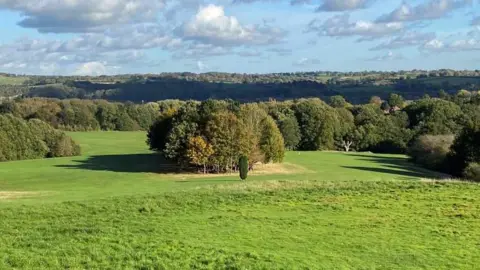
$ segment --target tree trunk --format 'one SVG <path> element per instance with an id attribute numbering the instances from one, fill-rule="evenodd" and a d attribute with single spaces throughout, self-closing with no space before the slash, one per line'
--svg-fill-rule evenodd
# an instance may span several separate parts
<path id="1" fill-rule="evenodd" d="M 350 148 L 353 143 L 353 141 L 342 141 L 342 145 L 347 153 L 348 152 L 350 151 Z"/>

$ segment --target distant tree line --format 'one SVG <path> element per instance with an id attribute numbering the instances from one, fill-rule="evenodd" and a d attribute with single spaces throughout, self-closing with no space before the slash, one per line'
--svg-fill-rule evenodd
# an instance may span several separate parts
<path id="1" fill-rule="evenodd" d="M 286 100 L 300 98 L 317 97 L 325 100 L 332 96 L 343 95 L 352 103 L 359 104 L 367 102 L 370 96 L 377 95 L 386 100 L 389 93 L 399 93 L 408 100 L 418 99 L 425 95 L 436 96 L 442 89 L 449 93 L 453 94 L 462 89 L 475 90 L 480 88 L 480 70 L 458 71 L 445 69 L 430 71 L 419 70 L 390 72 L 367 71 L 363 72 L 331 72 L 327 71 L 263 74 L 243 74 L 212 72 L 200 74 L 186 72 L 182 73 L 172 73 L 89 77 L 85 76 L 30 76 L 20 85 L 0 85 L 0 97 L 14 97 L 20 95 L 24 97 L 40 97 L 64 99 L 101 99 L 124 102 L 129 101 L 137 103 L 168 99 L 192 100 L 223 99 L 229 98 L 244 102 L 266 101 L 271 98 L 278 100 Z M 14 75 L 2 75 L 9 77 Z"/>
<path id="2" fill-rule="evenodd" d="M 114 103 L 103 100 L 85 100 L 73 99 L 65 100 L 38 98 L 33 98 L 29 99 L 19 99 L 12 101 L 6 101 L 0 104 L 0 114 L 4 114 L 9 113 L 27 120 L 30 119 L 39 119 L 49 124 L 55 128 L 70 131 L 111 130 L 126 131 L 147 130 L 156 119 L 163 107 L 168 107 L 169 101 L 162 102 L 162 106 L 157 103 L 138 104 L 128 103 Z"/>
<path id="3" fill-rule="evenodd" d="M 28 159 L 33 159 L 70 156 L 75 156 L 80 154 L 80 147 L 69 137 L 63 132 L 55 129 L 49 125 L 37 119 L 32 119 L 27 121 L 9 114 L 0 115 L 0 161 L 8 161 Z"/>

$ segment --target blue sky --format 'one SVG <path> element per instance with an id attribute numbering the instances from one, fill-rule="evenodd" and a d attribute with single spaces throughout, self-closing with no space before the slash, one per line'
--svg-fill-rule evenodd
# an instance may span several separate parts
<path id="1" fill-rule="evenodd" d="M 176 72 L 180 71 L 201 72 L 215 71 L 249 73 L 262 73 L 324 70 L 347 71 L 423 69 L 480 69 L 480 0 L 219 0 L 0 0 L 0 72 L 21 74 L 82 75 Z"/>

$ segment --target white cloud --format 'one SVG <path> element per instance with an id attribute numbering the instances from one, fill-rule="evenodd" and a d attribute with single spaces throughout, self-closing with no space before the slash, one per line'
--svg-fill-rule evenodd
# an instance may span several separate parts
<path id="1" fill-rule="evenodd" d="M 388 50 L 401 48 L 405 47 L 422 45 L 422 44 L 435 38 L 436 34 L 432 32 L 428 33 L 414 32 L 406 32 L 401 35 L 390 39 L 382 43 L 371 49 L 372 50 L 381 50 L 388 49 Z"/>
<path id="2" fill-rule="evenodd" d="M 74 73 L 74 75 L 83 76 L 95 76 L 104 75 L 108 74 L 107 67 L 105 63 L 99 62 L 89 62 L 82 64 L 78 67 Z"/>
<path id="3" fill-rule="evenodd" d="M 402 54 L 398 54 L 391 51 L 390 50 L 387 54 L 383 55 L 379 55 L 369 59 L 366 60 L 369 61 L 386 61 L 401 60 L 405 59 L 403 55 Z"/>
<path id="4" fill-rule="evenodd" d="M 151 22 L 156 20 L 158 13 L 164 6 L 164 0 L 40 0 L 0 0 L 0 9 L 6 9 L 22 13 L 22 19 L 18 24 L 23 27 L 37 29 L 41 32 L 52 32 L 56 33 L 65 32 L 75 32 L 96 31 L 112 25 L 127 24 L 142 22 Z"/>
<path id="5" fill-rule="evenodd" d="M 422 47 L 423 49 L 428 50 L 434 51 L 435 50 L 442 50 L 445 46 L 445 44 L 441 41 L 437 39 L 433 39 L 425 43 Z"/>
<path id="6" fill-rule="evenodd" d="M 206 71 L 204 70 L 208 69 L 208 64 L 207 66 L 204 62 L 200 61 L 197 61 L 196 65 L 198 70 L 201 71 Z"/>
<path id="7" fill-rule="evenodd" d="M 318 33 L 320 35 L 334 37 L 341 37 L 356 36 L 360 37 L 360 41 L 367 40 L 389 36 L 401 32 L 404 28 L 404 24 L 396 22 L 388 23 L 378 23 L 367 21 L 362 21 L 350 22 L 350 15 L 348 14 L 334 16 L 324 21 L 321 21 L 317 19 L 311 21 L 308 26 L 307 31 Z"/>
<path id="8" fill-rule="evenodd" d="M 404 2 L 397 8 L 391 12 L 383 15 L 378 18 L 376 22 L 401 22 L 414 21 L 429 20 L 438 19 L 443 17 L 447 15 L 455 9 L 459 9 L 471 4 L 473 0 L 428 0 L 430 1 L 414 6 L 412 6 L 405 2 Z"/>
<path id="9" fill-rule="evenodd" d="M 460 39 L 446 42 L 436 39 L 426 42 L 420 49 L 425 52 L 450 52 L 471 51 L 475 51 L 480 50 L 480 39 L 469 38 L 471 39 Z"/>
<path id="10" fill-rule="evenodd" d="M 296 66 L 304 66 L 302 67 L 316 65 L 321 64 L 321 60 L 316 58 L 310 58 L 304 57 L 298 60 L 293 63 Z"/>
<path id="11" fill-rule="evenodd" d="M 302 5 L 307 4 L 309 5 L 314 3 L 312 2 L 320 2 L 318 7 L 315 11 L 322 12 L 331 12 L 348 11 L 367 8 L 370 3 L 376 0 L 322 0 L 318 1 L 308 0 L 290 0 L 290 5 Z M 284 0 L 234 0 L 233 3 L 243 3 L 264 2 L 281 2 Z"/>
<path id="12" fill-rule="evenodd" d="M 16 62 L 10 62 L 4 63 L 1 65 L 3 68 L 12 69 L 23 69 L 27 67 L 27 64 L 19 61 L 14 61 Z"/>
<path id="13" fill-rule="evenodd" d="M 278 28 L 268 26 L 248 25 L 242 25 L 236 17 L 225 15 L 224 7 L 211 4 L 206 6 L 202 6 L 198 11 L 194 18 L 180 28 L 177 32 L 184 38 L 197 41 L 203 43 L 220 45 L 224 46 L 247 45 L 262 45 L 276 43 L 280 41 L 284 37 L 285 32 Z"/>

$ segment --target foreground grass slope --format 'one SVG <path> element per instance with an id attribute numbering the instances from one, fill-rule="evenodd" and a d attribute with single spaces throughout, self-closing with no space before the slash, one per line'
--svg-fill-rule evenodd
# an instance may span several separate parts
<path id="1" fill-rule="evenodd" d="M 475 269 L 480 263 L 480 185 L 467 183 L 420 181 L 426 177 L 435 177 L 433 173 L 410 166 L 402 156 L 382 156 L 363 154 L 321 153 L 288 153 L 286 161 L 304 169 L 296 174 L 276 174 L 250 177 L 248 183 L 239 183 L 236 176 L 200 178 L 179 177 L 169 173 L 172 167 L 145 150 L 143 133 L 72 133 L 83 147 L 85 157 L 0 163 L 0 192 L 36 192 L 29 196 L 0 200 L 0 269 L 43 269 L 48 268 L 71 269 L 279 269 Z M 159 174 L 154 164 L 163 164 Z"/>

